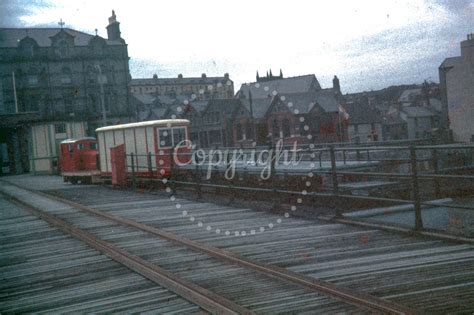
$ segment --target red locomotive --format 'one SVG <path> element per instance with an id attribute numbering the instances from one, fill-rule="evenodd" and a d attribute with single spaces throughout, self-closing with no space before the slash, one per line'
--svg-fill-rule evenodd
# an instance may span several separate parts
<path id="1" fill-rule="evenodd" d="M 99 174 L 97 166 L 97 155 L 98 157 L 97 143 L 96 139 L 91 137 L 86 137 L 82 138 L 65 140 L 60 143 L 60 166 L 61 174 L 65 182 L 77 183 L 79 181 L 92 183 L 92 177 Z"/>

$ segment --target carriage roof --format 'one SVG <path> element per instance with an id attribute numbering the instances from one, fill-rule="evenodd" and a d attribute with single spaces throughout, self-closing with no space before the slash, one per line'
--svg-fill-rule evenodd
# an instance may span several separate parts
<path id="1" fill-rule="evenodd" d="M 70 144 L 75 143 L 81 141 L 96 141 L 96 138 L 92 137 L 83 137 L 79 138 L 72 138 L 66 139 L 62 141 L 61 140 L 61 144 Z"/>
<path id="2" fill-rule="evenodd" d="M 153 126 L 165 126 L 169 124 L 174 125 L 185 124 L 189 124 L 189 120 L 183 119 L 166 119 L 162 120 L 159 120 L 149 121 L 134 123 L 123 124 L 110 126 L 107 126 L 96 129 L 96 132 L 100 132 L 107 131 L 124 129 L 133 128 L 137 128 Z"/>

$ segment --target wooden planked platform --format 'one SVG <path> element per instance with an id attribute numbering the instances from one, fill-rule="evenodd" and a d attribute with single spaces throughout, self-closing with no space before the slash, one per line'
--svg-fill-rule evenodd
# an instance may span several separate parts
<path id="1" fill-rule="evenodd" d="M 104 312 L 110 313 L 125 312 L 180 313 L 185 314 L 203 312 L 200 308 L 135 273 L 87 246 L 83 243 L 51 227 L 46 223 L 4 199 L 0 195 L 0 313 L 23 313 L 27 312 L 44 313 L 56 313 L 73 312 L 77 313 Z"/>
<path id="2" fill-rule="evenodd" d="M 428 313 L 464 312 L 469 313 L 474 311 L 474 251 L 472 245 L 456 244 L 427 238 L 413 237 L 390 233 L 371 228 L 364 228 L 313 220 L 306 220 L 247 209 L 186 200 L 179 197 L 173 200 L 161 193 L 154 193 L 112 190 L 106 187 L 50 184 L 44 185 L 60 195 L 110 213 L 128 218 L 182 235 L 191 239 L 235 252 L 247 257 L 282 267 L 356 290 L 379 296 Z M 146 246 L 140 246 L 140 241 L 130 245 L 146 251 Z M 284 294 L 274 300 L 279 301 Z"/>

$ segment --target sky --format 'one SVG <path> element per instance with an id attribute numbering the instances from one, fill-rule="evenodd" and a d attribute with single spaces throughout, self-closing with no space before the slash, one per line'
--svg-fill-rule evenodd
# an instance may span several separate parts
<path id="1" fill-rule="evenodd" d="M 468 33 L 474 32 L 474 0 L 342 0 L 320 1 L 241 0 L 237 1 L 195 0 L 152 1 L 136 0 L 0 0 L 0 27 L 57 27 L 61 18 L 67 27 L 94 34 L 96 28 L 100 36 L 107 37 L 106 27 L 113 8 L 120 23 L 122 35 L 128 45 L 132 78 L 150 78 L 156 73 L 159 77 L 198 76 L 205 72 L 209 76 L 222 76 L 228 72 L 237 90 L 243 82 L 255 82 L 256 70 L 262 76 L 270 69 L 277 75 L 281 69 L 285 77 L 315 73 L 323 88 L 331 87 L 334 74 L 340 78 L 342 93 L 381 89 L 391 85 L 420 83 L 425 80 L 438 82 L 438 67 L 445 58 L 460 55 L 460 43 Z"/>

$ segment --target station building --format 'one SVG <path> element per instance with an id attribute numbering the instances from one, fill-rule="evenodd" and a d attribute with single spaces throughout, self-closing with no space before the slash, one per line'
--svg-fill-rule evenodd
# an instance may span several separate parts
<path id="1" fill-rule="evenodd" d="M 1 174 L 20 174 L 25 172 L 52 173 L 57 170 L 57 147 L 62 140 L 71 137 L 93 136 L 95 129 L 103 124 L 112 124 L 129 122 L 135 113 L 129 105 L 129 92 L 128 85 L 130 81 L 128 48 L 121 36 L 120 25 L 113 11 L 107 27 L 107 38 L 64 27 L 62 20 L 57 28 L 0 28 L 0 154 Z"/>

